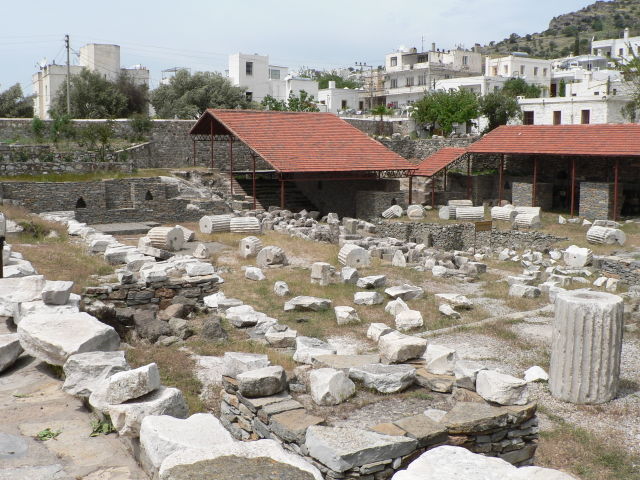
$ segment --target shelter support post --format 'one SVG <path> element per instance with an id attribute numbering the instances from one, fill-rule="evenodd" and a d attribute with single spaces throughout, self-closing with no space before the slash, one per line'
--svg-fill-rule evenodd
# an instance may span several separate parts
<path id="1" fill-rule="evenodd" d="M 536 205 L 536 197 L 538 165 L 538 160 L 537 155 L 534 159 L 533 171 L 533 175 L 532 194 L 531 204 L 534 208 Z"/>
<path id="2" fill-rule="evenodd" d="M 467 196 L 469 200 L 472 200 L 472 188 L 471 167 L 471 160 L 469 155 L 467 158 Z"/>
<path id="3" fill-rule="evenodd" d="M 498 206 L 502 206 L 502 202 L 504 194 L 504 182 L 503 178 L 504 164 L 504 154 L 503 154 L 500 159 L 499 170 L 499 199 Z"/>
<path id="4" fill-rule="evenodd" d="M 409 177 L 409 203 L 411 206 L 412 202 L 412 198 L 413 182 L 413 177 L 411 174 Z"/>
<path id="5" fill-rule="evenodd" d="M 432 176 L 431 179 L 431 205 L 435 210 L 435 176 Z"/>
<path id="6" fill-rule="evenodd" d="M 229 171 L 230 183 L 230 192 L 233 197 L 234 192 L 233 183 L 233 137 L 229 135 L 229 151 L 230 167 Z"/>
<path id="7" fill-rule="evenodd" d="M 256 210 L 256 203 L 257 205 L 256 196 L 256 161 L 255 154 L 252 154 L 252 164 L 253 168 L 252 175 L 252 183 L 253 205 L 253 210 Z"/>
<path id="8" fill-rule="evenodd" d="M 283 179 L 281 175 L 280 178 L 280 208 L 284 210 L 285 202 L 285 184 Z"/>
<path id="9" fill-rule="evenodd" d="M 614 166 L 614 188 L 613 211 L 613 220 L 617 222 L 618 216 L 618 200 L 619 178 L 619 160 L 620 159 L 616 158 Z"/>
<path id="10" fill-rule="evenodd" d="M 192 138 L 193 146 L 193 166 L 196 166 L 196 142 L 194 138 Z"/>
<path id="11" fill-rule="evenodd" d="M 572 158 L 571 161 L 571 201 L 570 214 L 572 218 L 574 215 L 575 208 L 575 204 L 576 170 L 576 163 L 575 158 Z"/>
<path id="12" fill-rule="evenodd" d="M 214 166 L 214 129 L 213 122 L 211 122 L 210 142 L 211 152 L 211 167 L 213 170 Z"/>
<path id="13" fill-rule="evenodd" d="M 444 182 L 443 191 L 446 192 L 447 190 L 447 169 L 445 166 L 444 171 Z"/>

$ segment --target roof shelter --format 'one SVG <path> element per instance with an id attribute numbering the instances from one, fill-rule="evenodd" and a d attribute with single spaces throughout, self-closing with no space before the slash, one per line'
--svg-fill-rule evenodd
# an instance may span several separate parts
<path id="1" fill-rule="evenodd" d="M 435 182 L 433 177 L 438 173 L 443 172 L 444 180 L 444 188 L 446 191 L 447 175 L 447 169 L 450 165 L 458 160 L 467 153 L 467 148 L 445 147 L 424 159 L 418 166 L 416 170 L 412 172 L 412 176 L 431 177 L 431 199 L 432 207 L 435 207 Z M 471 199 L 471 191 L 470 158 L 467 158 L 467 164 L 468 174 L 467 195 Z"/>
<path id="2" fill-rule="evenodd" d="M 234 175 L 233 144 L 237 140 L 249 148 L 253 163 L 252 177 L 254 209 L 256 205 L 256 158 L 260 157 L 272 167 L 280 182 L 280 205 L 284 208 L 285 182 L 289 181 L 354 180 L 407 177 L 415 169 L 414 165 L 345 121 L 330 113 L 236 110 L 207 109 L 189 132 L 193 140 L 195 158 L 196 141 L 211 141 L 211 167 L 215 165 L 213 141 L 229 141 L 229 175 L 232 180 Z"/>
<path id="3" fill-rule="evenodd" d="M 604 159 L 613 159 L 613 173 L 614 185 L 613 204 L 614 220 L 617 216 L 620 162 L 640 158 L 640 124 L 595 124 L 591 125 L 560 125 L 548 126 L 534 125 L 500 126 L 469 146 L 467 152 L 475 154 L 501 154 L 499 173 L 499 200 L 503 199 L 503 178 L 505 155 L 527 155 L 533 158 L 532 206 L 536 201 L 536 186 L 539 170 L 539 163 L 554 161 L 554 157 L 563 156 L 570 158 L 570 166 L 571 216 L 575 211 L 576 183 L 576 165 L 578 160 L 583 161 L 589 159 L 602 161 L 603 167 L 608 166 Z"/>

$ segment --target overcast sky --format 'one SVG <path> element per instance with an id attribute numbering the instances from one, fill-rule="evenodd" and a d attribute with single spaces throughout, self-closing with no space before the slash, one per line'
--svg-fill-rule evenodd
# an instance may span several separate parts
<path id="1" fill-rule="evenodd" d="M 269 54 L 271 63 L 296 68 L 300 66 L 328 69 L 351 66 L 357 61 L 376 66 L 384 63 L 384 55 L 402 46 L 421 48 L 422 37 L 427 48 L 435 41 L 438 48 L 469 47 L 503 39 L 513 32 L 524 35 L 545 30 L 552 17 L 582 8 L 593 2 L 589 0 L 373 0 L 231 0 L 109 0 L 98 2 L 94 0 L 32 0 L 26 1 L 0 0 L 0 91 L 19 81 L 31 94 L 31 77 L 41 59 L 62 64 L 65 60 L 63 36 L 68 33 L 74 50 L 87 43 L 113 43 L 121 45 L 121 66 L 141 64 L 150 69 L 153 89 L 162 77 L 161 70 L 175 66 L 225 72 L 228 54 L 235 52 Z M 78 59 L 72 54 L 72 64 Z"/>

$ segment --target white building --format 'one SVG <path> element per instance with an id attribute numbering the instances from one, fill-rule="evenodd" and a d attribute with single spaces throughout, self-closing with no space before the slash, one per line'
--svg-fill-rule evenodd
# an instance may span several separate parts
<path id="1" fill-rule="evenodd" d="M 364 101 L 361 97 L 364 92 L 360 90 L 345 88 L 336 88 L 336 81 L 328 81 L 328 88 L 319 90 L 318 95 L 319 106 L 320 110 L 336 114 L 346 110 L 357 110 L 362 111 L 364 108 Z"/>
<path id="2" fill-rule="evenodd" d="M 608 96 L 580 96 L 526 99 L 518 99 L 523 112 L 522 123 L 526 125 L 595 124 L 618 123 L 628 123 L 622 112 L 624 107 L 629 103 L 629 97 L 623 96 Z"/>
<path id="3" fill-rule="evenodd" d="M 385 103 L 393 108 L 403 109 L 420 99 L 430 90 L 434 88 L 437 81 L 452 78 L 478 75 L 482 73 L 482 54 L 460 48 L 444 51 L 436 50 L 434 43 L 430 52 L 418 52 L 416 48 L 402 49 L 386 55 L 385 64 L 384 90 L 382 94 Z"/>
<path id="4" fill-rule="evenodd" d="M 149 85 L 149 70 L 139 65 L 131 68 L 122 68 L 120 64 L 120 46 L 108 44 L 88 44 L 80 48 L 79 57 L 79 65 L 70 66 L 70 75 L 77 75 L 85 69 L 102 74 L 107 80 L 114 81 L 122 74 L 126 74 L 138 85 Z M 50 64 L 42 66 L 40 71 L 32 75 L 32 82 L 33 90 L 36 96 L 34 102 L 34 115 L 44 119 L 51 119 L 49 111 L 56 98 L 60 88 L 66 83 L 67 75 L 67 67 L 63 65 Z"/>
<path id="5" fill-rule="evenodd" d="M 508 78 L 499 76 L 493 77 L 492 76 L 480 75 L 481 76 L 463 77 L 439 80 L 435 82 L 435 91 L 447 91 L 449 92 L 462 89 L 470 91 L 480 96 L 499 91 L 508 79 Z"/>
<path id="6" fill-rule="evenodd" d="M 548 60 L 533 58 L 524 53 L 516 53 L 503 57 L 493 58 L 487 57 L 485 63 L 485 75 L 495 77 L 499 76 L 510 78 L 522 78 L 529 84 L 533 84 L 543 88 L 542 96 L 548 95 L 552 72 L 552 61 Z"/>
<path id="7" fill-rule="evenodd" d="M 606 57 L 611 59 L 613 64 L 616 60 L 625 64 L 633 58 L 633 54 L 640 55 L 640 36 L 630 37 L 628 28 L 625 28 L 622 38 L 593 41 L 591 47 L 591 54 Z"/>
<path id="8" fill-rule="evenodd" d="M 237 53 L 229 56 L 229 62 L 228 75 L 233 85 L 247 88 L 246 95 L 249 101 L 261 102 L 268 94 L 278 100 L 287 100 L 290 94 L 296 96 L 303 90 L 317 98 L 318 92 L 318 83 L 314 80 L 296 77 L 289 74 L 289 67 L 270 65 L 268 56 Z"/>

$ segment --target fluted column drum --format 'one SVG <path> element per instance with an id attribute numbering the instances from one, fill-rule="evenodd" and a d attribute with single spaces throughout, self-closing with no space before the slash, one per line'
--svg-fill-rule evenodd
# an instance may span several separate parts
<path id="1" fill-rule="evenodd" d="M 615 295 L 602 292 L 580 291 L 567 291 L 558 295 L 555 303 L 549 384 L 551 393 L 554 397 L 567 402 L 578 404 L 595 404 L 607 402 L 613 399 L 617 392 L 619 379 L 623 328 L 623 299 Z"/>

